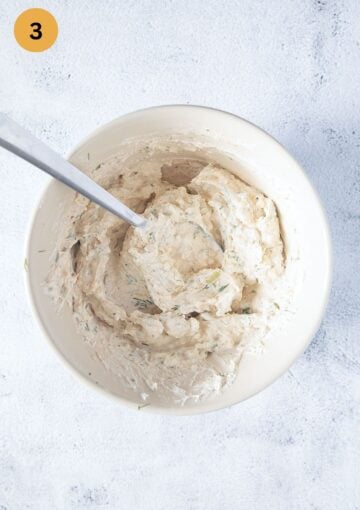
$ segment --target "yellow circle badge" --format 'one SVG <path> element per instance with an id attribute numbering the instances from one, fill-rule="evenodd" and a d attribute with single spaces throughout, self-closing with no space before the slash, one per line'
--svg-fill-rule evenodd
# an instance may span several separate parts
<path id="1" fill-rule="evenodd" d="M 40 8 L 32 8 L 21 13 L 16 20 L 14 27 L 14 35 L 19 45 L 26 50 L 33 52 L 41 52 L 46 50 L 52 46 L 57 39 L 58 31 L 58 26 L 56 20 L 50 12 Z"/>

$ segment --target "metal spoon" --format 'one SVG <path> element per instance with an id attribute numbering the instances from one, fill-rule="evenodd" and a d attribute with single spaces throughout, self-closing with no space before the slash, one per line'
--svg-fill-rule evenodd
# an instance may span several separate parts
<path id="1" fill-rule="evenodd" d="M 29 162 L 63 183 L 132 225 L 137 227 L 145 225 L 146 220 L 134 212 L 117 199 L 94 181 L 58 154 L 45 144 L 4 114 L 0 112 L 0 146 Z"/>

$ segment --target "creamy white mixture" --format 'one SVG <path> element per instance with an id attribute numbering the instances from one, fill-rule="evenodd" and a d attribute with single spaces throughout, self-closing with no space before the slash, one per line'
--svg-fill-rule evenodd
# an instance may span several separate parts
<path id="1" fill-rule="evenodd" d="M 285 260 L 276 208 L 271 200 L 224 169 L 189 156 L 183 157 L 165 153 L 152 158 L 146 146 L 142 156 L 128 161 L 114 157 L 95 169 L 91 175 L 113 194 L 148 220 L 145 228 L 134 228 L 80 196 L 74 200 L 59 241 L 53 266 L 47 282 L 48 290 L 59 303 L 70 307 L 81 334 L 105 366 L 124 384 L 138 392 L 146 403 L 156 393 L 158 398 L 183 404 L 189 399 L 195 401 L 213 396 L 234 381 L 245 349 L 259 350 L 264 343 L 274 317 L 280 313 L 283 306 L 281 289 Z"/>

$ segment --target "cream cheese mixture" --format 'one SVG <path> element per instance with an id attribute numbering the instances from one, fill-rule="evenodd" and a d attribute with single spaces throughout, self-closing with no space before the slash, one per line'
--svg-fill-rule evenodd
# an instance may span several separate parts
<path id="1" fill-rule="evenodd" d="M 55 259 L 47 281 L 48 290 L 58 302 L 69 306 L 82 336 L 105 366 L 123 384 L 139 393 L 146 403 L 154 392 L 165 400 L 182 404 L 189 400 L 196 401 L 215 395 L 235 380 L 244 350 L 261 350 L 272 322 L 282 307 L 281 288 L 285 262 L 278 216 L 274 203 L 260 192 L 215 163 L 208 163 L 195 158 L 164 154 L 157 158 L 139 158 L 127 161 L 114 157 L 94 169 L 92 177 L 130 207 L 147 218 L 146 227 L 136 229 L 78 195 L 72 204 L 57 247 Z"/>

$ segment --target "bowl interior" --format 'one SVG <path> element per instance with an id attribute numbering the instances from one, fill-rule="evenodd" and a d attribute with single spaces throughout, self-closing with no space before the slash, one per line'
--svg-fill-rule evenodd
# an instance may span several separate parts
<path id="1" fill-rule="evenodd" d="M 131 114 L 112 122 L 91 135 L 72 152 L 70 159 L 75 165 L 84 170 L 95 166 L 117 152 L 120 142 L 133 137 L 175 134 L 185 137 L 210 140 L 214 148 L 221 147 L 210 155 L 207 151 L 200 155 L 217 161 L 250 184 L 258 188 L 275 202 L 279 212 L 283 236 L 287 251 L 298 257 L 302 268 L 302 278 L 296 299 L 296 310 L 286 328 L 271 332 L 265 353 L 258 358 L 248 354 L 243 358 L 236 382 L 221 395 L 204 402 L 187 404 L 183 407 L 177 407 L 172 401 L 165 406 L 153 401 L 152 405 L 143 410 L 188 414 L 212 410 L 233 404 L 249 397 L 267 386 L 286 370 L 304 349 L 315 333 L 324 311 L 329 287 L 330 253 L 328 228 L 318 199 L 302 170 L 282 146 L 260 129 L 241 119 L 227 113 L 200 107 L 173 106 L 148 109 Z M 46 189 L 32 221 L 28 240 L 27 255 L 29 268 L 28 277 L 29 290 L 35 313 L 52 344 L 73 369 L 98 387 L 134 406 L 141 404 L 140 396 L 119 385 L 119 381 L 106 371 L 98 359 L 77 333 L 69 310 L 65 309 L 59 314 L 44 291 L 44 280 L 49 270 L 50 260 L 65 213 L 74 193 L 58 182 L 52 181 Z"/>

